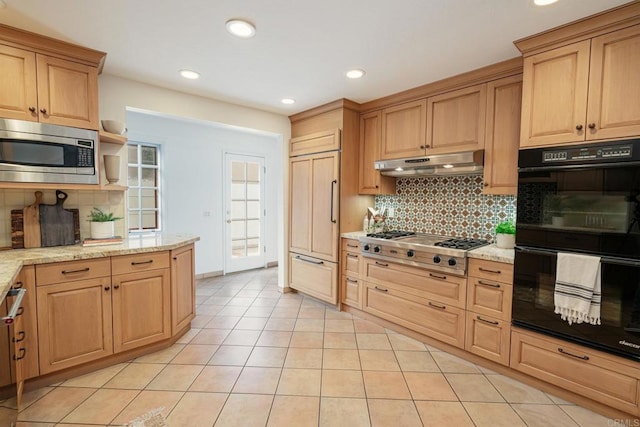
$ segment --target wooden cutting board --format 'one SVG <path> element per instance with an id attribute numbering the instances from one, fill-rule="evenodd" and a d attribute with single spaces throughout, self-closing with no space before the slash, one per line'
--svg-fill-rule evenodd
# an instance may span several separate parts
<path id="1" fill-rule="evenodd" d="M 39 206 L 42 202 L 43 193 L 40 191 L 35 191 L 35 202 L 27 207 L 23 208 L 23 220 L 24 242 L 24 248 L 30 248 L 41 247 L 41 240 L 40 219 Z"/>
<path id="2" fill-rule="evenodd" d="M 24 248 L 24 226 L 23 217 L 24 213 L 23 209 L 11 210 L 11 216 L 12 232 L 11 236 L 12 244 L 12 249 L 19 249 Z M 74 239 L 76 243 L 80 242 L 79 209 L 68 209 L 68 211 L 72 212 L 74 219 Z"/>
<path id="3" fill-rule="evenodd" d="M 71 211 L 64 209 L 63 205 L 68 196 L 66 193 L 60 190 L 56 190 L 56 205 L 39 204 L 40 215 L 41 243 L 43 247 L 60 246 L 71 245 L 75 244 L 74 225 L 73 213 Z"/>

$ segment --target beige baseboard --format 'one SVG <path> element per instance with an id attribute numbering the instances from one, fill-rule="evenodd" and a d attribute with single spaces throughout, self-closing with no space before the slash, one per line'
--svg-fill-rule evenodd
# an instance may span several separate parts
<path id="1" fill-rule="evenodd" d="M 267 262 L 266 267 L 267 268 L 277 267 L 278 265 L 278 261 L 273 261 L 271 262 Z"/>
<path id="2" fill-rule="evenodd" d="M 196 274 L 195 277 L 197 279 L 204 279 L 208 278 L 221 276 L 223 275 L 223 271 L 221 269 L 220 271 L 208 272 L 209 273 Z"/>

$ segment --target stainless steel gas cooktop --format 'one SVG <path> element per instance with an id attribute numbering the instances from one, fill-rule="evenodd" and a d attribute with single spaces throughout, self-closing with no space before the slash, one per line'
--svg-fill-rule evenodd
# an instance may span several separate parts
<path id="1" fill-rule="evenodd" d="M 402 231 L 390 231 L 381 233 L 373 233 L 359 239 L 363 256 L 406 264 L 438 271 L 443 271 L 463 275 L 466 271 L 466 265 L 467 251 L 489 244 L 487 240 L 477 239 L 455 238 L 450 237 Z"/>

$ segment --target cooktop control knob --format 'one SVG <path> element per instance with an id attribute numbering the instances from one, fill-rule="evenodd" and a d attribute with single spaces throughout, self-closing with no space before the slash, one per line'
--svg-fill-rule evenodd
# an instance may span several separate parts
<path id="1" fill-rule="evenodd" d="M 448 264 L 451 266 L 455 266 L 456 264 L 457 263 L 455 258 L 451 258 L 448 260 Z"/>
<path id="2" fill-rule="evenodd" d="M 365 244 L 363 248 L 365 251 L 369 251 L 370 250 L 370 246 L 369 244 Z"/>
<path id="3" fill-rule="evenodd" d="M 407 253 L 407 257 L 411 257 L 410 258 L 415 256 L 415 252 L 412 250 L 408 250 Z"/>
<path id="4" fill-rule="evenodd" d="M 375 246 L 377 247 L 374 247 L 374 252 L 378 253 L 379 251 L 380 253 L 381 249 L 379 246 Z"/>
<path id="5" fill-rule="evenodd" d="M 441 262 L 441 260 L 440 256 L 437 255 L 433 257 L 433 262 L 437 264 Z"/>

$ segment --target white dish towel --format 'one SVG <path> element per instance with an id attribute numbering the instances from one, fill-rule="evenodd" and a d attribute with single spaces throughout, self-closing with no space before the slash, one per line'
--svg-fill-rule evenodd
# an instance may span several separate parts
<path id="1" fill-rule="evenodd" d="M 562 319 L 570 324 L 586 322 L 595 325 L 600 325 L 601 285 L 601 278 L 600 257 L 559 252 L 557 256 L 556 279 L 554 294 L 555 313 L 560 314 Z"/>

